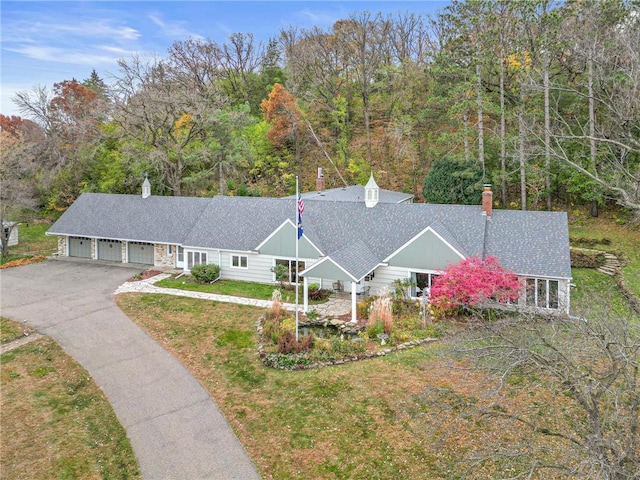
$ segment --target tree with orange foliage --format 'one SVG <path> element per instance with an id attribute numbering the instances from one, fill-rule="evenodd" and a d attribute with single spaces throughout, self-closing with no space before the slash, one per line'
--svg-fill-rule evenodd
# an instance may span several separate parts
<path id="1" fill-rule="evenodd" d="M 274 147 L 281 149 L 294 150 L 296 161 L 299 161 L 299 148 L 300 132 L 302 129 L 302 113 L 297 104 L 297 99 L 290 93 L 286 90 L 282 84 L 276 83 L 267 98 L 262 101 L 261 106 L 264 118 L 271 127 L 267 134 L 268 138 Z"/>

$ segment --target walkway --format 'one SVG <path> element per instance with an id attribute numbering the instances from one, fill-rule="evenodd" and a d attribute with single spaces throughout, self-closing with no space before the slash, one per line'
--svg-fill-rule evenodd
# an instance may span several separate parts
<path id="1" fill-rule="evenodd" d="M 172 288 L 165 288 L 156 286 L 155 283 L 171 276 L 171 274 L 163 273 L 144 280 L 125 282 L 116 289 L 115 294 L 126 293 L 153 293 L 187 297 L 227 303 L 233 303 L 263 308 L 270 308 L 273 302 L 269 300 L 263 300 L 234 296 L 184 290 Z M 325 303 L 314 305 L 309 305 L 309 311 L 315 310 L 321 318 L 336 317 L 350 313 L 351 309 L 351 303 L 349 299 L 337 297 L 334 295 Z M 295 312 L 295 304 L 287 303 L 283 303 L 283 308 L 289 311 Z M 302 311 L 302 305 L 299 305 L 299 310 Z"/>

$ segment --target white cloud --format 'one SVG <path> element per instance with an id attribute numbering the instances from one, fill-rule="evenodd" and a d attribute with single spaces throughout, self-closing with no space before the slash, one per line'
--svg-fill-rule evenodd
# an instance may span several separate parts
<path id="1" fill-rule="evenodd" d="M 152 13 L 148 15 L 150 20 L 161 29 L 161 33 L 166 36 L 174 39 L 187 38 L 194 38 L 204 40 L 204 37 L 192 31 L 185 27 L 186 22 L 182 21 L 165 21 L 159 13 Z"/>
<path id="2" fill-rule="evenodd" d="M 72 50 L 64 48 L 50 46 L 36 45 L 27 45 L 16 47 L 5 47 L 6 51 L 20 54 L 31 59 L 46 62 L 52 62 L 74 64 L 90 65 L 94 66 L 113 63 L 123 56 L 122 51 L 117 55 L 102 55 L 97 53 L 94 48 L 83 50 Z"/>

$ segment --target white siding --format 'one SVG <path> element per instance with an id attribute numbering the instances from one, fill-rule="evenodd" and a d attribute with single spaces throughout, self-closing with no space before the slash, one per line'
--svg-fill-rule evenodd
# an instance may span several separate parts
<path id="1" fill-rule="evenodd" d="M 273 274 L 270 270 L 272 265 L 271 257 L 261 255 L 254 253 L 238 252 L 222 251 L 220 264 L 221 270 L 221 278 L 226 279 L 262 283 L 272 283 Z M 248 261 L 247 268 L 237 268 L 231 267 L 231 255 L 247 256 Z"/>
<path id="2" fill-rule="evenodd" d="M 409 277 L 409 269 L 402 267 L 383 266 L 377 268 L 373 279 L 366 284 L 370 286 L 370 295 L 378 295 L 385 291 L 392 291 L 394 280 L 401 279 L 405 279 Z"/>

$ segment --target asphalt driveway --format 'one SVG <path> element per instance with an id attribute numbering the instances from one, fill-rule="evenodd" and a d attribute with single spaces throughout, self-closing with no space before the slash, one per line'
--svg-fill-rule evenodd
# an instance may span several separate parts
<path id="1" fill-rule="evenodd" d="M 186 480 L 223 479 L 251 480 L 260 478 L 254 466 L 215 403 L 206 391 L 182 365 L 120 311 L 112 299 L 115 288 L 141 269 L 85 261 L 51 260 L 46 262 L 0 271 L 0 305 L 2 316 L 24 322 L 53 338 L 89 372 L 106 394 L 130 439 L 144 479 L 182 479 Z"/>

